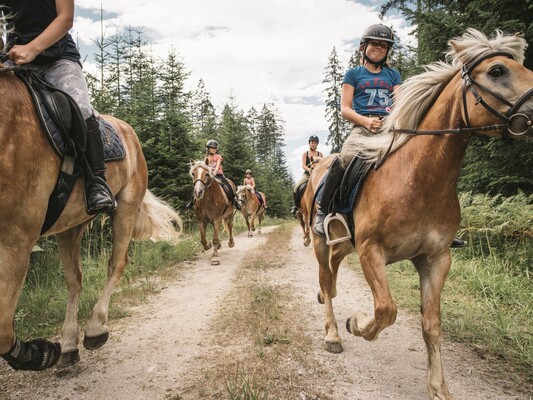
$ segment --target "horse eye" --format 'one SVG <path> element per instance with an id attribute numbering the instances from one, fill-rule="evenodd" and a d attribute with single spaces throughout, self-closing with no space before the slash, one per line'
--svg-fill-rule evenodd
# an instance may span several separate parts
<path id="1" fill-rule="evenodd" d="M 496 66 L 494 66 L 489 69 L 488 74 L 490 77 L 497 78 L 501 77 L 504 73 L 504 71 L 502 67 L 498 65 Z"/>

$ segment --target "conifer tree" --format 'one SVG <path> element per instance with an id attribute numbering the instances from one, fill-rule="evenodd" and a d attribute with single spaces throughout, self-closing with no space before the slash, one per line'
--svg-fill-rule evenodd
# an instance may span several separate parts
<path id="1" fill-rule="evenodd" d="M 332 152 L 339 152 L 346 137 L 348 129 L 348 124 L 341 115 L 341 88 L 344 72 L 341 67 L 335 47 L 334 47 L 328 59 L 328 64 L 325 69 L 325 76 L 322 82 L 327 85 L 325 90 L 326 94 L 326 108 L 325 115 L 326 119 L 329 123 L 329 132 L 326 143 L 332 145 Z"/>

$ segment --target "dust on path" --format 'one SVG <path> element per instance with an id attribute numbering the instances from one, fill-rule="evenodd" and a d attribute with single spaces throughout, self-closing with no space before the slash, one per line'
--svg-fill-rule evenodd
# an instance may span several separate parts
<path id="1" fill-rule="evenodd" d="M 264 243 L 266 234 L 275 228 L 263 228 L 263 234 L 250 238 L 238 235 L 234 249 L 228 249 L 225 241 L 220 252 L 221 266 L 210 266 L 209 261 L 210 252 L 203 254 L 196 262 L 187 264 L 179 281 L 172 282 L 146 304 L 130 309 L 130 316 L 110 323 L 111 334 L 108 344 L 96 351 L 81 350 L 81 362 L 64 370 L 52 369 L 40 373 L 13 371 L 0 362 L 0 399 L 112 399 L 116 400 L 189 399 L 185 394 L 193 383 L 202 381 L 201 377 L 194 377 L 209 368 L 209 358 L 221 353 L 213 339 L 217 334 L 213 329 L 225 297 L 231 295 L 244 255 Z M 338 295 L 333 304 L 343 340 L 344 353 L 330 355 L 323 347 L 323 306 L 317 303 L 318 270 L 312 249 L 303 247 L 299 228 L 294 229 L 291 241 L 291 252 L 284 257 L 284 266 L 263 272 L 255 278 L 275 286 L 291 287 L 291 300 L 295 315 L 311 343 L 308 358 L 318 373 L 313 375 L 301 365 L 286 371 L 287 377 L 297 375 L 300 379 L 321 387 L 326 398 L 338 400 L 427 399 L 425 385 L 426 359 L 419 319 L 400 310 L 395 324 L 384 331 L 376 341 L 369 342 L 351 335 L 342 328 L 347 317 L 355 311 L 370 311 L 372 307 L 371 293 L 363 278 L 359 276 L 346 263 L 341 266 L 338 283 Z M 529 396 L 515 392 L 505 380 L 491 375 L 488 363 L 460 345 L 443 343 L 443 358 L 446 377 L 451 392 L 459 400 L 495 399 L 502 400 L 532 400 Z M 313 399 L 302 392 L 298 399 Z M 277 249 L 266 249 L 275 256 Z M 242 349 L 248 349 L 244 339 Z"/>

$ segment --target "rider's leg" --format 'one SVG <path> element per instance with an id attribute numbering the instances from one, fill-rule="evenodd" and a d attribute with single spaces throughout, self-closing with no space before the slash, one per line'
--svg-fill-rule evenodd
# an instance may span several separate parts
<path id="1" fill-rule="evenodd" d="M 87 177 L 86 186 L 86 192 L 89 214 L 95 214 L 101 212 L 111 211 L 116 207 L 116 203 L 114 197 L 106 183 L 105 176 L 106 167 L 104 160 L 104 149 L 98 122 L 93 114 L 86 120 L 87 128 L 87 140 L 86 157 L 91 170 Z"/>
<path id="2" fill-rule="evenodd" d="M 325 179 L 324 183 L 319 196 L 317 199 L 318 205 L 318 209 L 314 219 L 314 223 L 313 228 L 315 233 L 320 236 L 325 237 L 326 235 L 324 227 L 324 220 L 327 214 L 329 205 L 333 199 L 335 193 L 342 180 L 344 173 L 344 166 L 340 159 L 336 159 L 329 168 L 329 172 Z"/>

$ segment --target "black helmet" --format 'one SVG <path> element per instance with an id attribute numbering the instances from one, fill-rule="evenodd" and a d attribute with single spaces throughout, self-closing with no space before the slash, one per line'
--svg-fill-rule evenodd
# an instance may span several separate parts
<path id="1" fill-rule="evenodd" d="M 218 144 L 217 141 L 213 140 L 209 140 L 206 144 L 206 148 L 218 148 Z"/>
<path id="2" fill-rule="evenodd" d="M 309 137 L 308 142 L 308 143 L 312 141 L 314 141 L 318 143 L 319 143 L 319 139 L 318 136 L 315 136 L 313 135 Z"/>
<path id="3" fill-rule="evenodd" d="M 364 31 L 362 35 L 360 45 L 364 44 L 368 41 L 373 39 L 387 42 L 394 45 L 394 34 L 390 28 L 382 24 L 375 24 L 370 26 Z"/>
<path id="4" fill-rule="evenodd" d="M 252 174 L 252 170 L 251 169 L 247 169 L 245 172 L 245 174 Z"/>

